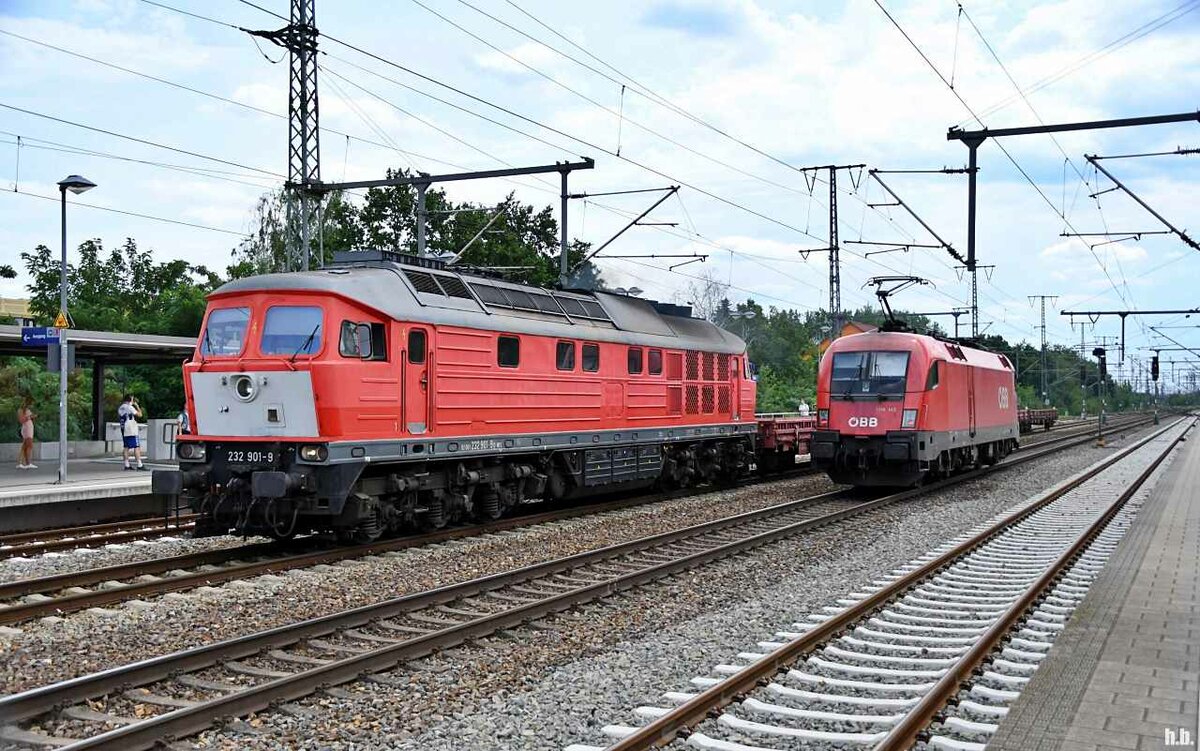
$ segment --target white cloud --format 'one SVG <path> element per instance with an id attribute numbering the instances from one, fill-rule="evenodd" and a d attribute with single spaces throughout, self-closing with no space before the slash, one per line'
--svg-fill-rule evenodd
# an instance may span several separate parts
<path id="1" fill-rule="evenodd" d="M 475 55 L 473 59 L 476 66 L 482 69 L 509 75 L 522 75 L 537 76 L 520 63 L 543 70 L 560 59 L 554 52 L 539 44 L 528 42 L 516 46 L 503 52 L 491 51 Z"/>

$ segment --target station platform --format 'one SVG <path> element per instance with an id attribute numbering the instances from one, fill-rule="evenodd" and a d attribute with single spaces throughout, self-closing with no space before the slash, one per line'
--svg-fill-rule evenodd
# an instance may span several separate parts
<path id="1" fill-rule="evenodd" d="M 68 462 L 67 483 L 57 484 L 57 462 L 41 462 L 36 470 L 20 470 L 8 463 L 0 467 L 0 534 L 57 526 L 68 526 L 152 514 L 161 511 L 161 503 L 150 494 L 150 471 L 125 471 L 122 459 L 118 456 L 93 459 L 75 459 Z M 148 470 L 174 468 L 170 463 L 145 463 Z"/>
<path id="2" fill-rule="evenodd" d="M 1170 465 L 1157 481 L 1134 523 L 1099 576 L 987 747 L 988 751 L 1024 751 L 1197 750 L 1200 739 L 1200 431 L 1192 430 Z"/>

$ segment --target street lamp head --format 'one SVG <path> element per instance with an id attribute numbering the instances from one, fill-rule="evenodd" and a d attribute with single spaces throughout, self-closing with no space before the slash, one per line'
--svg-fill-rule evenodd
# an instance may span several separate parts
<path id="1" fill-rule="evenodd" d="M 77 195 L 85 192 L 97 186 L 96 184 L 84 177 L 79 175 L 71 175 L 58 182 L 59 190 L 64 192 L 68 190 Z"/>

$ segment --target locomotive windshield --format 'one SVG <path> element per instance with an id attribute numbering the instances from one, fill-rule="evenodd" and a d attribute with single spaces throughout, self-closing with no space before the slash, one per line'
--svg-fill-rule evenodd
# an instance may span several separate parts
<path id="1" fill-rule="evenodd" d="M 851 398 L 856 395 L 904 395 L 909 356 L 907 352 L 887 351 L 871 352 L 841 352 L 833 354 L 831 396 Z"/>
<path id="2" fill-rule="evenodd" d="M 275 306 L 268 309 L 261 340 L 261 350 L 263 354 L 269 354 L 293 356 L 300 354 L 310 355 L 319 351 L 321 347 L 321 327 L 323 316 L 322 309 L 314 306 Z"/>
<path id="3" fill-rule="evenodd" d="M 245 341 L 245 335 L 250 316 L 249 308 L 243 307 L 213 309 L 209 315 L 205 330 L 201 338 L 201 355 L 206 356 L 236 356 L 242 352 Z"/>

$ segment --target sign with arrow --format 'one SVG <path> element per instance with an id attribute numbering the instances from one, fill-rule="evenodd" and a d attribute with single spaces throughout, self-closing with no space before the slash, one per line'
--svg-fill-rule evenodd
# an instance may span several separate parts
<path id="1" fill-rule="evenodd" d="M 59 329 L 55 327 L 22 327 L 22 345 L 30 347 L 43 347 L 59 344 Z"/>

